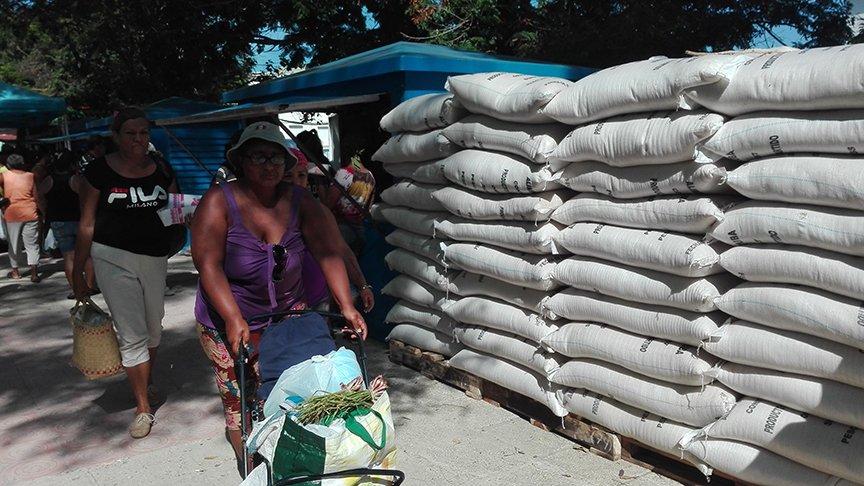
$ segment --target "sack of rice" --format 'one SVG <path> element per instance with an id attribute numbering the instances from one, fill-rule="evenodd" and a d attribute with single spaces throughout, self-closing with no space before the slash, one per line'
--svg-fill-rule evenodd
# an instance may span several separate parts
<path id="1" fill-rule="evenodd" d="M 449 270 L 442 265 L 401 248 L 397 248 L 386 255 L 384 259 L 390 270 L 410 276 L 419 281 L 427 284 L 441 291 L 447 291 L 448 287 L 449 281 L 457 272 L 453 270 Z"/>
<path id="2" fill-rule="evenodd" d="M 511 220 L 536 222 L 548 220 L 553 212 L 563 204 L 565 200 L 572 196 L 572 191 L 565 189 L 527 195 L 489 194 L 451 186 L 438 189 L 432 195 L 439 204 L 451 213 L 464 218 L 478 220 Z"/>
<path id="3" fill-rule="evenodd" d="M 541 374 L 486 354 L 465 348 L 450 359 L 449 363 L 451 367 L 465 371 L 532 399 L 548 407 L 556 416 L 563 417 L 569 414 L 563 407 L 558 396 L 559 387 L 552 384 Z"/>
<path id="4" fill-rule="evenodd" d="M 790 49 L 780 52 L 765 53 L 742 64 L 727 85 L 705 85 L 684 90 L 684 94 L 687 98 L 716 112 L 734 116 L 750 112 L 769 110 L 816 110 L 860 108 L 864 107 L 864 99 L 860 96 L 864 89 L 864 45 L 852 44 L 843 46 L 822 47 L 802 50 Z"/>
<path id="5" fill-rule="evenodd" d="M 748 282 L 726 292 L 717 302 L 717 307 L 724 312 L 740 319 L 782 330 L 794 331 L 819 337 L 858 348 L 864 348 L 864 307 L 860 295 L 855 298 L 845 297 L 818 289 L 787 284 L 753 283 Z"/>
<path id="6" fill-rule="evenodd" d="M 535 342 L 540 343 L 542 339 L 559 328 L 540 315 L 493 298 L 475 296 L 477 297 L 463 297 L 455 301 L 444 310 L 445 314 L 461 323 L 469 325 L 478 325 L 511 333 L 528 338 Z"/>
<path id="7" fill-rule="evenodd" d="M 740 198 L 730 198 L 690 196 L 673 197 L 668 196 L 621 200 L 598 194 L 582 193 L 570 199 L 553 212 L 551 218 L 555 221 L 567 225 L 579 222 L 600 222 L 632 228 L 677 231 L 677 232 L 703 235 L 715 223 L 723 217 L 723 208 Z"/>
<path id="8" fill-rule="evenodd" d="M 445 211 L 444 207 L 437 199 L 433 197 L 433 193 L 445 186 L 419 183 L 409 180 L 405 180 L 396 183 L 384 190 L 381 194 L 382 201 L 395 206 L 402 206 L 421 211 L 436 212 Z"/>
<path id="9" fill-rule="evenodd" d="M 543 301 L 550 296 L 548 292 L 515 285 L 484 275 L 463 271 L 450 281 L 448 291 L 461 297 L 476 296 L 491 297 L 533 312 L 537 314 L 541 314 L 550 319 L 556 319 L 557 316 L 544 313 Z"/>
<path id="10" fill-rule="evenodd" d="M 864 256 L 864 212 L 854 210 L 778 202 L 754 201 L 746 201 L 726 210 L 721 220 L 708 231 L 708 237 L 736 246 L 757 243 L 771 243 L 797 245 L 819 248 L 856 256 Z"/>
<path id="11" fill-rule="evenodd" d="M 856 484 L 803 465 L 760 447 L 737 441 L 719 439 L 702 434 L 695 438 L 686 437 L 682 443 L 683 451 L 691 455 L 714 469 L 751 484 L 766 486 L 810 486 L 814 485 L 835 486 L 856 486 Z"/>
<path id="12" fill-rule="evenodd" d="M 518 221 L 480 221 L 451 216 L 437 225 L 437 231 L 444 237 L 457 241 L 487 243 L 498 247 L 535 254 L 552 254 L 559 252 L 553 241 L 553 237 L 558 234 L 562 226 L 554 222 L 537 223 Z"/>
<path id="13" fill-rule="evenodd" d="M 864 353 L 853 347 L 801 333 L 769 328 L 744 321 L 732 321 L 731 323 L 721 326 L 712 338 L 704 343 L 704 349 L 715 356 L 736 363 L 837 381 L 864 389 Z"/>
<path id="14" fill-rule="evenodd" d="M 597 322 L 611 325 L 630 332 L 659 339 L 665 339 L 693 346 L 700 346 L 703 340 L 708 339 L 728 317 L 721 312 L 697 313 L 659 305 L 655 306 L 641 304 L 599 294 L 595 292 L 567 288 L 551 296 L 543 303 L 545 315 L 553 314 L 570 320 L 588 322 Z"/>
<path id="15" fill-rule="evenodd" d="M 653 270 L 643 269 L 589 257 L 573 256 L 559 262 L 554 269 L 553 276 L 556 281 L 582 290 L 592 291 L 630 301 L 671 307 L 697 312 L 709 312 L 717 309 L 715 302 L 722 295 L 740 283 L 739 279 L 731 274 L 725 273 L 698 278 L 683 277 Z M 457 265 L 462 265 L 462 261 L 457 261 Z"/>
<path id="16" fill-rule="evenodd" d="M 864 411 L 861 406 L 864 401 L 864 389 L 837 382 L 832 380 L 807 376 L 728 362 L 724 363 L 706 372 L 707 376 L 715 378 L 731 389 L 743 395 L 762 399 L 838 422 L 864 428 Z"/>
<path id="17" fill-rule="evenodd" d="M 750 397 L 744 397 L 724 419 L 717 421 L 704 431 L 708 437 L 740 441 L 761 447 L 811 468 L 859 483 L 864 482 L 864 463 L 860 459 L 864 453 L 864 440 L 856 427 L 836 422 Z"/>
<path id="18" fill-rule="evenodd" d="M 475 325 L 461 325 L 454 329 L 453 336 L 462 344 L 474 350 L 493 356 L 498 357 L 540 373 L 548 379 L 559 369 L 563 358 L 547 351 L 534 341 L 527 338 L 510 333 Z"/>
<path id="19" fill-rule="evenodd" d="M 702 156 L 714 160 L 725 158 L 741 161 L 745 161 L 780 154 L 807 153 L 836 154 L 855 154 L 864 153 L 864 110 L 853 110 L 785 111 L 767 111 L 743 114 L 729 120 L 709 139 L 703 142 L 698 148 Z"/>
<path id="20" fill-rule="evenodd" d="M 618 401 L 584 389 L 568 389 L 563 392 L 563 404 L 568 411 L 605 427 L 625 437 L 630 438 L 655 449 L 685 460 L 696 466 L 706 477 L 712 472 L 702 461 L 678 448 L 678 443 L 684 435 L 695 430 L 694 428 L 627 405 Z"/>
<path id="21" fill-rule="evenodd" d="M 445 249 L 445 259 L 452 262 L 459 268 L 473 273 L 485 275 L 517 285 L 545 291 L 549 291 L 561 286 L 553 277 L 557 259 L 550 256 L 523 253 L 518 251 L 498 248 L 490 245 L 481 244 L 459 243 L 450 243 Z"/>
<path id="22" fill-rule="evenodd" d="M 685 194 L 712 194 L 733 192 L 724 183 L 728 164 L 725 160 L 714 164 L 703 164 L 691 161 L 658 166 L 613 167 L 601 162 L 582 162 L 568 163 L 560 173 L 560 178 L 556 181 L 563 186 L 579 192 L 597 193 L 621 199 L 633 199 L 654 196 L 669 196 Z"/>
<path id="23" fill-rule="evenodd" d="M 451 336 L 458 323 L 441 311 L 425 306 L 419 305 L 403 299 L 398 301 L 388 312 L 384 320 L 385 324 L 413 324 Z"/>
<path id="24" fill-rule="evenodd" d="M 697 427 L 703 427 L 726 415 L 734 407 L 736 400 L 735 393 L 721 385 L 713 384 L 702 386 L 679 385 L 654 379 L 634 373 L 616 365 L 590 360 L 574 359 L 563 364 L 553 377 L 553 382 L 565 386 L 576 388 L 584 388 L 637 408 L 680 422 Z"/>
<path id="25" fill-rule="evenodd" d="M 444 129 L 443 134 L 453 143 L 463 148 L 504 152 L 522 157 L 537 163 L 546 163 L 548 157 L 573 127 L 559 124 L 519 124 L 500 120 L 482 115 L 471 115 Z"/>
<path id="26" fill-rule="evenodd" d="M 760 244 L 732 247 L 724 251 L 720 256 L 720 264 L 729 272 L 747 281 L 782 283 L 804 285 L 852 298 L 860 298 L 864 293 L 864 260 L 858 257 L 816 248 L 793 245 Z"/>
<path id="27" fill-rule="evenodd" d="M 553 190 L 562 187 L 555 181 L 556 177 L 548 167 L 533 164 L 521 157 L 501 153 L 472 149 L 466 149 L 444 160 L 444 172 L 448 180 L 460 186 L 483 193 L 506 194 L 530 194 Z"/>
<path id="28" fill-rule="evenodd" d="M 456 99 L 472 113 L 487 115 L 502 120 L 516 122 L 546 124 L 553 122 L 551 118 L 540 113 L 541 109 L 562 90 L 571 86 L 574 82 L 560 78 L 535 76 L 515 73 L 491 72 L 449 76 L 445 84 L 445 89 L 456 95 Z"/>
<path id="29" fill-rule="evenodd" d="M 399 324 L 392 329 L 386 339 L 388 342 L 393 339 L 426 351 L 434 352 L 440 354 L 446 358 L 452 357 L 464 348 L 464 346 L 455 341 L 451 336 L 432 330 L 410 324 Z"/>
<path id="30" fill-rule="evenodd" d="M 428 307 L 437 310 L 444 310 L 455 302 L 444 292 L 440 291 L 427 284 L 425 284 L 405 275 L 398 275 L 384 286 L 381 291 L 382 294 L 405 300 L 415 304 Z"/>
<path id="31" fill-rule="evenodd" d="M 725 271 L 719 264 L 720 257 L 713 247 L 704 243 L 700 237 L 663 231 L 641 230 L 614 226 L 601 223 L 576 223 L 562 230 L 552 238 L 556 245 L 576 255 L 587 256 L 686 277 L 701 277 Z"/>
<path id="32" fill-rule="evenodd" d="M 451 216 L 449 212 L 422 212 L 414 210 L 405 206 L 396 206 L 382 202 L 374 205 L 371 212 L 376 221 L 385 221 L 400 229 L 428 237 L 435 237 L 437 224 L 442 221 Z"/>
<path id="33" fill-rule="evenodd" d="M 824 156 L 820 155 L 810 156 L 795 155 L 764 158 L 746 163 L 728 173 L 726 183 L 737 192 L 752 199 L 776 201 L 851 209 L 864 211 L 864 167 L 860 156 L 844 155 Z"/>
<path id="34" fill-rule="evenodd" d="M 424 133 L 400 133 L 387 140 L 372 156 L 371 160 L 386 163 L 399 163 L 428 161 L 442 159 L 458 151 L 459 147 L 453 144 L 443 135 L 442 131 L 439 129 Z"/>
<path id="35" fill-rule="evenodd" d="M 382 164 L 383 169 L 392 176 L 403 179 L 409 179 L 421 183 L 442 185 L 450 183 L 443 171 L 443 159 L 434 161 L 416 162 L 388 163 Z"/>
<path id="36" fill-rule="evenodd" d="M 543 339 L 543 344 L 556 352 L 572 358 L 594 359 L 618 365 L 631 371 L 663 381 L 685 385 L 703 385 L 713 380 L 703 375 L 717 363 L 717 359 L 705 353 L 699 356 L 696 348 L 670 341 L 665 341 L 630 333 L 602 324 L 570 322 L 562 326 L 556 331 Z"/>
<path id="37" fill-rule="evenodd" d="M 428 93 L 404 101 L 391 110 L 380 119 L 380 128 L 386 132 L 423 132 L 431 129 L 444 127 L 454 123 L 468 114 L 466 110 L 453 100 L 454 96 L 452 93 Z"/>
<path id="38" fill-rule="evenodd" d="M 611 166 L 622 167 L 649 165 L 662 165 L 694 160 L 698 143 L 709 138 L 723 125 L 724 117 L 704 110 L 681 110 L 621 115 L 577 127 L 561 141 L 549 157 L 551 163 L 590 161 L 601 161 Z"/>
<path id="39" fill-rule="evenodd" d="M 578 125 L 621 114 L 664 110 L 693 109 L 699 106 L 683 96 L 683 90 L 701 85 L 716 86 L 720 93 L 737 69 L 748 58 L 741 56 L 726 56 L 712 55 L 673 59 L 657 55 L 648 59 L 615 66 L 596 72 L 577 81 L 570 87 L 559 93 L 542 111 L 546 115 L 560 122 L 572 125 Z"/>
<path id="40" fill-rule="evenodd" d="M 385 237 L 385 241 L 394 247 L 401 248 L 430 260 L 446 268 L 455 269 L 459 269 L 445 260 L 444 249 L 447 242 L 439 239 L 429 238 L 413 232 L 401 229 L 396 229 Z"/>

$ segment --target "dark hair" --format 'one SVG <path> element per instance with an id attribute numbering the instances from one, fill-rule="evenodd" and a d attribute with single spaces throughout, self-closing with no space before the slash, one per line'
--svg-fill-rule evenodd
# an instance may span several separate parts
<path id="1" fill-rule="evenodd" d="M 324 154 L 322 144 L 317 132 L 317 130 L 313 129 L 300 132 L 296 136 L 297 140 L 302 144 L 304 148 L 308 150 L 315 159 L 320 163 L 324 164 L 329 162 L 329 161 Z"/>
<path id="2" fill-rule="evenodd" d="M 111 131 L 116 134 L 119 134 L 122 126 L 126 121 L 137 119 L 144 119 L 149 121 L 146 114 L 142 109 L 135 107 L 129 107 L 121 109 L 117 112 L 111 124 Z"/>
<path id="3" fill-rule="evenodd" d="M 52 170 L 57 173 L 61 173 L 74 172 L 76 169 L 76 165 L 79 159 L 76 154 L 66 149 L 63 149 L 55 155 L 51 165 Z"/>
<path id="4" fill-rule="evenodd" d="M 92 150 L 99 146 L 107 144 L 105 140 L 101 135 L 95 134 L 89 136 L 86 143 L 86 150 Z M 118 129 L 119 131 L 119 126 Z"/>

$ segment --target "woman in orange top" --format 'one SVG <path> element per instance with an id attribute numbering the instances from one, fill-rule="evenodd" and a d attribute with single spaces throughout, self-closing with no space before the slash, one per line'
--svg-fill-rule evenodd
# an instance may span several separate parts
<path id="1" fill-rule="evenodd" d="M 25 164 L 23 156 L 17 154 L 13 154 L 8 157 L 6 164 L 9 170 L 0 174 L 0 184 L 3 188 L 4 197 L 9 198 L 10 202 L 3 213 L 7 225 L 9 248 L 9 256 L 12 269 L 10 277 L 19 280 L 21 276 L 18 269 L 22 259 L 22 253 L 26 251 L 26 260 L 31 269 L 30 282 L 41 282 L 37 269 L 40 255 L 38 211 L 43 209 L 36 187 L 33 173 L 23 170 Z"/>

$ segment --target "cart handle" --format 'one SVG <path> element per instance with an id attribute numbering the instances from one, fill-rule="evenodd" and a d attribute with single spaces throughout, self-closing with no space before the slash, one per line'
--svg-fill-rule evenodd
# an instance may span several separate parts
<path id="1" fill-rule="evenodd" d="M 369 475 L 382 476 L 390 476 L 394 478 L 393 486 L 397 486 L 401 485 L 405 478 L 404 472 L 398 470 L 384 469 L 378 469 L 358 468 L 348 470 L 322 474 L 318 475 L 298 476 L 283 479 L 276 482 L 273 486 L 288 486 L 310 481 L 315 481 L 332 478 L 347 477 L 353 477 Z"/>

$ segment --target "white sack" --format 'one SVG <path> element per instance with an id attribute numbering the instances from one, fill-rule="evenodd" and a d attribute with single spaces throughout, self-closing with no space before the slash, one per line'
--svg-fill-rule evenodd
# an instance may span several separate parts
<path id="1" fill-rule="evenodd" d="M 450 281 L 448 290 L 456 295 L 465 297 L 472 296 L 483 296 L 497 299 L 544 316 L 556 320 L 557 316 L 544 313 L 543 301 L 549 297 L 548 292 L 515 285 L 484 275 L 464 271 Z"/>
<path id="2" fill-rule="evenodd" d="M 660 165 L 695 160 L 697 144 L 713 135 L 723 125 L 724 117 L 704 110 L 682 110 L 622 115 L 577 127 L 561 141 L 549 157 L 550 162 L 554 165 L 564 162 L 599 161 L 611 166 L 624 167 L 647 165 Z"/>
<path id="3" fill-rule="evenodd" d="M 433 212 L 444 211 L 445 207 L 433 197 L 434 192 L 446 186 L 431 184 L 424 184 L 408 180 L 404 180 L 396 183 L 381 192 L 381 197 L 382 201 L 395 206 L 403 206 L 422 211 Z"/>
<path id="4" fill-rule="evenodd" d="M 570 322 L 564 325 L 556 331 L 543 339 L 543 343 L 554 351 L 572 358 L 594 359 L 618 365 L 631 371 L 663 381 L 685 385 L 702 385 L 713 380 L 702 375 L 717 363 L 717 359 L 705 353 L 699 356 L 696 348 L 670 341 L 663 341 L 640 335 L 630 333 L 602 324 Z"/>
<path id="5" fill-rule="evenodd" d="M 534 76 L 514 73 L 492 72 L 449 76 L 445 84 L 445 89 L 456 95 L 456 99 L 472 113 L 487 115 L 501 120 L 526 123 L 550 123 L 554 120 L 540 113 L 540 109 L 562 90 L 572 86 L 573 82 L 562 78 Z"/>
<path id="6" fill-rule="evenodd" d="M 746 245 L 729 248 L 720 255 L 720 264 L 729 272 L 747 281 L 781 283 L 805 285 L 851 298 L 861 298 L 864 294 L 864 259 L 858 257 L 821 249 L 792 245 L 764 245 Z"/>
<path id="7" fill-rule="evenodd" d="M 453 300 L 449 299 L 445 293 L 405 275 L 398 275 L 384 286 L 381 290 L 382 294 L 405 300 L 415 304 L 431 308 L 435 310 L 442 310 L 453 304 Z"/>
<path id="8" fill-rule="evenodd" d="M 447 291 L 449 280 L 458 273 L 454 270 L 449 270 L 445 267 L 435 262 L 403 249 L 398 248 L 386 254 L 384 259 L 390 270 L 407 275 L 438 290 Z"/>
<path id="9" fill-rule="evenodd" d="M 511 333 L 528 338 L 538 343 L 545 337 L 559 328 L 540 315 L 493 298 L 481 297 L 462 297 L 444 310 L 445 314 L 461 323 L 471 325 L 478 325 Z"/>
<path id="10" fill-rule="evenodd" d="M 519 156 L 538 163 L 545 163 L 548 157 L 572 128 L 568 126 L 559 124 L 519 124 L 500 120 L 482 115 L 471 115 L 444 129 L 443 134 L 453 143 L 463 148 L 505 152 Z"/>
<path id="11" fill-rule="evenodd" d="M 537 165 L 519 156 L 473 149 L 466 149 L 455 154 L 444 160 L 444 172 L 448 180 L 460 186 L 483 193 L 504 194 L 531 194 L 558 189 L 562 186 L 555 181 L 556 177 L 548 167 Z"/>
<path id="12" fill-rule="evenodd" d="M 479 351 L 491 356 L 501 358 L 539 373 L 548 379 L 559 369 L 563 357 L 557 356 L 540 347 L 538 343 L 527 338 L 510 333 L 475 325 L 459 326 L 453 330 L 453 336 L 462 344 L 474 350 Z"/>
<path id="13" fill-rule="evenodd" d="M 405 100 L 382 117 L 379 125 L 382 130 L 388 132 L 421 132 L 450 125 L 468 114 L 466 110 L 453 101 L 454 95 L 450 93 L 429 93 Z"/>
<path id="14" fill-rule="evenodd" d="M 701 277 L 722 272 L 723 268 L 719 264 L 720 257 L 716 251 L 699 237 L 668 232 L 625 228 L 599 223 L 576 223 L 553 236 L 553 240 L 558 247 L 565 249 L 576 255 L 593 257 L 633 266 L 686 277 Z"/>
<path id="15" fill-rule="evenodd" d="M 713 160 L 723 158 L 744 161 L 780 154 L 805 153 L 840 154 L 855 154 L 864 153 L 864 110 L 822 110 L 818 111 L 767 111 L 744 114 L 727 121 L 712 137 L 701 144 L 698 148 L 702 155 Z"/>
<path id="16" fill-rule="evenodd" d="M 763 54 L 743 64 L 725 87 L 720 84 L 703 86 L 685 90 L 684 94 L 689 99 L 714 111 L 731 116 L 763 110 L 814 110 L 864 108 L 864 99 L 861 95 L 864 90 L 864 45 L 852 44 L 850 45 L 816 48 Z"/>
<path id="17" fill-rule="evenodd" d="M 615 66 L 596 72 L 577 81 L 570 87 L 558 94 L 541 112 L 562 123 L 577 125 L 621 114 L 663 110 L 692 109 L 699 106 L 682 95 L 683 90 L 696 86 L 711 85 L 721 91 L 740 64 L 748 58 L 741 56 L 718 56 L 714 55 L 672 59 L 657 55 L 648 59 Z"/>
<path id="18" fill-rule="evenodd" d="M 864 256 L 864 212 L 853 210 L 777 202 L 753 201 L 746 201 L 727 210 L 721 220 L 709 230 L 708 236 L 731 245 L 741 245 L 757 243 L 770 243 L 800 245 L 824 249 L 857 256 Z"/>
<path id="19" fill-rule="evenodd" d="M 726 160 L 713 164 L 703 164 L 691 161 L 658 166 L 613 167 L 601 162 L 582 162 L 568 163 L 560 173 L 559 184 L 579 192 L 592 192 L 622 199 L 631 199 L 655 196 L 690 194 L 711 194 L 732 192 L 724 183 L 727 166 Z"/>
<path id="20" fill-rule="evenodd" d="M 440 311 L 426 306 L 419 305 L 403 299 L 398 301 L 388 312 L 384 320 L 385 324 L 413 324 L 451 336 L 458 323 L 454 320 Z"/>
<path id="21" fill-rule="evenodd" d="M 744 321 L 734 321 L 721 327 L 710 340 L 704 344 L 704 349 L 716 356 L 736 363 L 837 381 L 864 389 L 864 354 L 855 348 L 831 341 L 800 333 L 769 328 Z"/>
<path id="22" fill-rule="evenodd" d="M 437 353 L 442 355 L 446 358 L 452 357 L 464 348 L 464 346 L 455 341 L 452 337 L 445 334 L 421 327 L 410 324 L 399 324 L 392 329 L 386 339 L 386 341 L 393 339 L 420 349 Z"/>
<path id="23" fill-rule="evenodd" d="M 845 297 L 815 288 L 784 284 L 758 283 L 745 283 L 727 292 L 717 301 L 717 307 L 724 312 L 740 319 L 782 330 L 793 331 L 815 336 L 854 347 L 864 349 L 864 306 L 861 294 L 855 298 Z"/>
<path id="24" fill-rule="evenodd" d="M 388 173 L 395 177 L 403 179 L 410 179 L 416 182 L 422 183 L 443 185 L 450 183 L 444 174 L 443 160 L 439 160 L 420 162 L 411 162 L 389 163 L 382 164 L 382 168 Z"/>
<path id="25" fill-rule="evenodd" d="M 741 441 L 766 449 L 811 468 L 855 482 L 864 482 L 864 461 L 860 460 L 864 452 L 864 434 L 854 427 L 786 408 L 772 403 L 745 396 L 727 417 L 706 428 L 705 434 L 709 437 Z"/>
<path id="26" fill-rule="evenodd" d="M 664 306 L 655 306 L 626 301 L 594 292 L 567 288 L 551 296 L 544 303 L 544 315 L 552 314 L 576 321 L 598 322 L 608 324 L 624 330 L 659 339 L 665 339 L 698 347 L 704 339 L 708 339 L 728 317 L 720 312 L 704 313 L 697 313 Z"/>
<path id="27" fill-rule="evenodd" d="M 684 277 L 656 271 L 629 266 L 590 257 L 574 256 L 563 260 L 556 265 L 553 275 L 555 280 L 578 289 L 597 292 L 606 295 L 634 302 L 666 306 L 697 312 L 709 312 L 717 309 L 714 301 L 741 282 L 732 274 L 724 273 L 698 278 Z"/>
<path id="28" fill-rule="evenodd" d="M 427 237 L 435 238 L 436 234 L 435 228 L 438 222 L 442 221 L 449 217 L 451 213 L 443 211 L 437 212 L 420 211 L 414 210 L 406 206 L 396 206 L 386 203 L 377 203 L 373 208 L 372 215 L 377 219 L 382 218 L 389 223 L 398 228 Z"/>
<path id="29" fill-rule="evenodd" d="M 444 259 L 444 248 L 448 242 L 439 239 L 427 238 L 426 236 L 401 229 L 396 229 L 385 237 L 385 241 L 389 244 L 395 247 L 404 249 L 430 260 L 447 268 L 459 269 L 458 267 L 451 264 Z"/>
<path id="30" fill-rule="evenodd" d="M 646 411 L 680 422 L 697 427 L 705 426 L 725 415 L 734 407 L 736 400 L 735 393 L 720 385 L 690 386 L 674 384 L 646 377 L 629 371 L 616 365 L 590 360 L 574 359 L 563 364 L 553 378 L 554 383 L 575 388 L 584 388 Z"/>
<path id="31" fill-rule="evenodd" d="M 481 220 L 509 220 L 539 222 L 548 220 L 553 212 L 563 204 L 565 200 L 572 196 L 572 191 L 563 189 L 528 195 L 488 194 L 456 187 L 443 187 L 431 194 L 441 206 L 451 213 L 468 219 Z"/>
<path id="32" fill-rule="evenodd" d="M 621 200 L 598 194 L 583 193 L 567 201 L 552 214 L 552 219 L 567 226 L 577 222 L 599 222 L 633 228 L 676 231 L 677 232 L 704 235 L 707 230 L 723 216 L 723 208 L 735 198 L 729 198 L 689 196 L 675 197 L 668 196 Z"/>
<path id="33" fill-rule="evenodd" d="M 561 231 L 561 225 L 553 222 L 538 223 L 518 221 L 480 221 L 451 216 L 437 225 L 437 231 L 444 237 L 457 241 L 487 243 L 498 247 L 535 254 L 552 254 L 559 252 L 553 242 L 553 238 Z"/>
<path id="34" fill-rule="evenodd" d="M 860 156 L 846 155 L 822 156 L 818 155 L 810 156 L 797 155 L 765 158 L 748 162 L 728 173 L 726 183 L 737 192 L 752 199 L 775 201 L 864 210 L 864 165 Z"/>
<path id="35" fill-rule="evenodd" d="M 517 285 L 545 291 L 552 290 L 560 286 L 553 278 L 553 274 L 557 259 L 548 256 L 523 253 L 518 251 L 498 248 L 490 245 L 481 244 L 459 243 L 449 243 L 445 250 L 445 259 L 452 262 L 459 268 L 473 273 L 485 275 Z"/>
<path id="36" fill-rule="evenodd" d="M 845 424 L 864 428 L 864 410 L 861 406 L 864 401 L 864 389 L 822 378 L 818 378 L 755 367 L 725 361 L 722 365 L 708 371 L 706 375 L 715 378 L 731 389 L 745 396 L 755 397 Z"/>
<path id="37" fill-rule="evenodd" d="M 436 160 L 444 158 L 458 151 L 459 147 L 453 144 L 443 135 L 442 131 L 439 129 L 424 133 L 400 133 L 387 140 L 372 156 L 371 160 L 386 163 L 394 163 L 417 162 Z"/>

